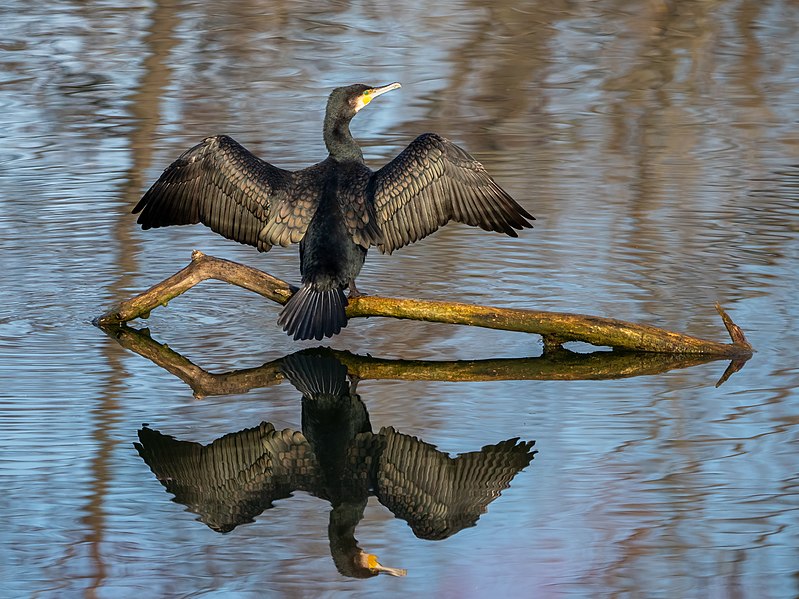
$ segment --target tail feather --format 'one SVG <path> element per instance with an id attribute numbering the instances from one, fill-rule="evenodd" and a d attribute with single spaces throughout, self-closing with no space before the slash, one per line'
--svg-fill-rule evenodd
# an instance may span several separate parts
<path id="1" fill-rule="evenodd" d="M 303 339 L 314 339 L 318 340 L 338 334 L 347 324 L 345 310 L 347 299 L 342 289 L 318 290 L 311 285 L 306 284 L 291 297 L 282 310 L 278 319 L 278 324 L 282 326 L 285 332 L 296 340 Z"/>

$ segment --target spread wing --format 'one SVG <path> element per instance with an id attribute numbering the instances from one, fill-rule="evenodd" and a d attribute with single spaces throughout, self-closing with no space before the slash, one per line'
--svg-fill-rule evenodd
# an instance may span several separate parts
<path id="1" fill-rule="evenodd" d="M 448 140 L 436 134 L 428 133 L 417 137 L 400 155 L 373 174 L 372 189 L 378 221 L 383 233 L 383 242 L 377 245 L 384 254 L 416 241 L 432 233 L 451 220 L 517 237 L 516 230 L 532 227 L 530 221 L 535 219 L 493 180 L 482 165 L 466 152 Z"/>
<path id="2" fill-rule="evenodd" d="M 276 242 L 284 245 L 302 238 L 318 203 L 318 197 L 306 188 L 296 188 L 293 173 L 276 167 L 258 158 L 230 137 L 224 135 L 207 138 L 183 154 L 166 169 L 133 209 L 133 213 L 140 213 L 138 223 L 145 229 L 164 226 L 202 223 L 225 237 L 266 251 Z M 274 225 L 271 234 L 261 233 L 268 224 Z"/>
<path id="3" fill-rule="evenodd" d="M 301 433 L 288 430 L 276 431 L 270 423 L 263 422 L 260 426 L 225 435 L 206 446 L 194 442 L 182 441 L 145 427 L 139 431 L 140 443 L 135 444 L 137 450 L 161 483 L 175 496 L 174 500 L 185 505 L 210 527 L 221 532 L 228 532 L 240 524 L 252 521 L 254 517 L 272 506 L 272 501 L 290 496 L 291 491 L 318 487 L 318 468 L 315 457 L 306 439 Z"/>
<path id="4" fill-rule="evenodd" d="M 529 464 L 536 452 L 530 449 L 534 442 L 520 442 L 517 438 L 484 447 L 479 451 L 462 454 L 453 459 L 433 446 L 414 437 L 396 432 L 392 427 L 386 427 L 379 432 L 385 438 L 385 446 L 378 462 L 376 494 L 379 500 L 398 517 L 407 521 L 417 537 L 433 540 L 444 539 L 467 527 L 474 525 L 489 503 L 498 497 L 518 472 Z"/>

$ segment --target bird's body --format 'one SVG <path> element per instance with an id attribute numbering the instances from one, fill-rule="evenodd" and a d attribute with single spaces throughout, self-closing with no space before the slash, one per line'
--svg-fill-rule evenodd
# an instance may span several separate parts
<path id="1" fill-rule="evenodd" d="M 278 168 L 258 158 L 228 136 L 208 137 L 169 166 L 133 210 L 144 229 L 173 225 L 202 223 L 223 236 L 267 252 L 274 244 L 284 246 L 299 242 L 302 288 L 288 300 L 277 322 L 296 339 L 318 339 L 338 333 L 347 324 L 345 287 L 356 292 L 354 283 L 371 245 L 387 253 L 425 237 L 452 220 L 517 237 L 516 230 L 531 226 L 532 217 L 495 183 L 479 162 L 450 141 L 431 133 L 421 135 L 393 160 L 374 173 L 364 164 L 362 152 L 348 130 L 351 118 L 375 97 L 400 86 L 396 83 L 375 88 L 360 84 L 335 89 L 328 100 L 323 135 L 330 156 L 318 164 L 293 172 Z"/>

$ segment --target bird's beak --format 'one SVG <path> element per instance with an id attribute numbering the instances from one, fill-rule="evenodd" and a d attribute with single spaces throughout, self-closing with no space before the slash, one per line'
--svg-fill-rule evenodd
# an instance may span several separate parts
<path id="1" fill-rule="evenodd" d="M 387 92 L 401 87 L 400 83 L 395 82 L 393 83 L 379 87 L 367 89 L 363 93 L 358 99 L 356 103 L 355 110 L 357 112 L 365 106 L 375 98 Z"/>
<path id="2" fill-rule="evenodd" d="M 401 85 L 399 82 L 395 82 L 381 87 L 374 88 L 368 91 L 372 93 L 370 94 L 372 98 L 376 97 L 385 93 L 401 87 Z"/>

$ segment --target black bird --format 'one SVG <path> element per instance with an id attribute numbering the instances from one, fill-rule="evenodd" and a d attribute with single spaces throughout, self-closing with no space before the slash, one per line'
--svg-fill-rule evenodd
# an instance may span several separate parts
<path id="1" fill-rule="evenodd" d="M 284 306 L 277 322 L 295 339 L 318 339 L 336 334 L 347 324 L 345 286 L 354 298 L 358 292 L 354 283 L 371 245 L 386 254 L 429 235 L 451 220 L 517 237 L 516 230 L 532 227 L 533 217 L 504 191 L 472 156 L 445 138 L 433 133 L 422 134 L 389 163 L 373 173 L 364 163 L 362 151 L 350 133 L 349 124 L 354 115 L 376 97 L 401 86 L 398 82 L 379 87 L 358 84 L 337 88 L 329 96 L 324 123 L 324 139 L 329 155 L 323 162 L 292 173 L 261 160 L 227 135 L 209 137 L 183 154 L 169 166 L 133 209 L 143 229 L 175 225 L 202 223 L 227 238 L 267 251 L 274 245 L 286 246 L 299 241 L 302 286 Z"/>

